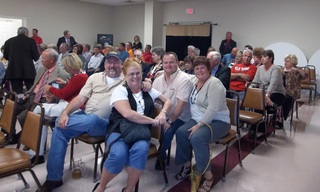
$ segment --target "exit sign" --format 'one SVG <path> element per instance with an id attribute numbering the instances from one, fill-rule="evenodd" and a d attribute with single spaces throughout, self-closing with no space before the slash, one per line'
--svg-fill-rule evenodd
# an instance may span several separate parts
<path id="1" fill-rule="evenodd" d="M 195 14 L 194 13 L 194 8 L 187 8 L 186 10 L 186 14 L 189 15 Z"/>

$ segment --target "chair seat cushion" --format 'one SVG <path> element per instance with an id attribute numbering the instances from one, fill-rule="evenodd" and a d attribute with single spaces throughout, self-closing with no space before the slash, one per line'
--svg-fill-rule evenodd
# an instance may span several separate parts
<path id="1" fill-rule="evenodd" d="M 31 165 L 31 161 L 28 155 L 24 152 L 15 148 L 1 148 L 0 151 L 0 175 L 8 173 L 13 171 L 22 169 L 27 168 Z"/>
<path id="2" fill-rule="evenodd" d="M 105 137 L 103 136 L 91 136 L 85 133 L 86 134 L 82 134 L 76 137 L 75 138 L 79 140 L 88 144 L 104 143 L 103 142 L 105 141 Z"/>
<path id="3" fill-rule="evenodd" d="M 232 129 L 230 129 L 228 134 L 217 142 L 220 144 L 223 144 L 224 145 L 236 138 L 236 131 Z"/>
<path id="4" fill-rule="evenodd" d="M 3 132 L 0 132 L 0 145 L 3 145 L 5 142 L 5 136 Z"/>
<path id="5" fill-rule="evenodd" d="M 239 113 L 239 117 L 240 121 L 243 121 L 250 124 L 255 124 L 261 120 L 263 119 L 263 115 L 262 114 L 250 111 L 240 110 Z"/>

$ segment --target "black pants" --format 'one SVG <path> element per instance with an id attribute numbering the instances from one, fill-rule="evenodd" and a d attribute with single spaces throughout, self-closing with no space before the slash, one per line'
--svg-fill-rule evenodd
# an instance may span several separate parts
<path id="1" fill-rule="evenodd" d="M 13 79 L 11 80 L 10 81 L 10 85 L 11 83 L 12 90 L 18 94 L 23 94 L 23 81 L 28 91 L 32 86 L 34 81 L 34 79 Z"/>
<path id="2" fill-rule="evenodd" d="M 286 120 L 291 110 L 294 100 L 294 98 L 290 97 L 292 96 L 287 95 L 286 94 L 285 99 L 283 106 L 283 111 L 284 119 Z"/>

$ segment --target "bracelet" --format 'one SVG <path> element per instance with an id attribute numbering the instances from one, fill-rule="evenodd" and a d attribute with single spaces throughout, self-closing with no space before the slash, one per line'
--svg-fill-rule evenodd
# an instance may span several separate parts
<path id="1" fill-rule="evenodd" d="M 199 127 L 203 126 L 199 121 L 197 124 Z"/>
<path id="2" fill-rule="evenodd" d="M 165 113 L 166 115 L 167 113 L 167 111 L 163 109 L 161 111 Z"/>

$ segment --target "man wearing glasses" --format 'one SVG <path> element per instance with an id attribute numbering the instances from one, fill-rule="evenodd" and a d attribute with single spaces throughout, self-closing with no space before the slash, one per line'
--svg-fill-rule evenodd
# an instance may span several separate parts
<path id="1" fill-rule="evenodd" d="M 109 122 L 108 118 L 111 112 L 110 99 L 112 92 L 117 86 L 122 84 L 124 80 L 124 77 L 122 73 L 122 62 L 119 54 L 115 52 L 111 52 L 106 56 L 105 65 L 105 71 L 91 75 L 77 97 L 72 100 L 61 114 L 54 129 L 52 136 L 51 145 L 52 146 L 49 152 L 47 164 L 47 175 L 46 182 L 36 191 L 43 192 L 51 191 L 63 184 L 62 177 L 63 177 L 64 163 L 65 156 L 69 140 L 81 134 L 86 133 L 92 136 L 106 136 L 106 128 Z M 152 85 L 148 82 L 144 82 L 144 87 L 150 89 Z"/>

